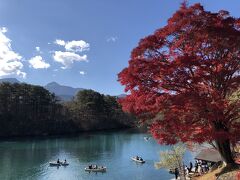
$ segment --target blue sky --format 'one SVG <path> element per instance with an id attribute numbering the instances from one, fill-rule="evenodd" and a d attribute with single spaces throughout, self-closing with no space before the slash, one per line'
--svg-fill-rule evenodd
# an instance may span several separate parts
<path id="1" fill-rule="evenodd" d="M 123 88 L 117 81 L 117 75 L 123 68 L 127 66 L 131 50 L 135 47 L 140 39 L 152 33 L 157 29 L 165 25 L 167 20 L 179 7 L 181 0 L 74 0 L 0 0 L 0 78 L 11 77 L 15 77 L 22 81 L 33 84 L 44 85 L 50 82 L 55 81 L 61 84 L 76 87 L 80 87 L 95 90 L 105 94 L 117 95 L 123 93 Z M 240 0 L 223 0 L 219 1 L 215 0 L 204 0 L 200 1 L 190 0 L 189 5 L 198 2 L 204 5 L 206 10 L 217 11 L 224 9 L 230 11 L 231 15 L 236 17 L 240 17 Z"/>

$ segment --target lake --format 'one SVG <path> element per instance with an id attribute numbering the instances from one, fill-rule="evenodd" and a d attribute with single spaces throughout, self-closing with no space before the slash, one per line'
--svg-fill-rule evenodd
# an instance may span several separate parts
<path id="1" fill-rule="evenodd" d="M 167 149 L 170 147 L 160 145 L 152 138 L 147 141 L 143 138 L 148 135 L 144 133 L 140 133 L 132 130 L 122 130 L 124 131 L 98 132 L 84 133 L 74 137 L 67 137 L 35 138 L 31 138 L 16 140 L 5 140 L 0 142 L 0 179 L 9 180 L 72 180 L 148 180 L 168 180 L 173 178 L 174 176 L 168 173 L 166 169 L 156 170 L 153 163 L 159 160 L 159 152 Z M 95 164 L 107 166 L 107 170 L 106 173 L 89 173 L 84 171 L 84 168 L 91 164 Z M 59 158 L 61 160 L 67 159 L 70 165 L 66 167 L 49 167 L 49 161 L 55 161 Z M 137 155 L 141 155 L 146 162 L 145 164 L 138 164 L 130 160 L 130 158 Z M 188 165 L 193 156 L 191 153 L 187 152 L 185 156 L 185 160 Z"/>

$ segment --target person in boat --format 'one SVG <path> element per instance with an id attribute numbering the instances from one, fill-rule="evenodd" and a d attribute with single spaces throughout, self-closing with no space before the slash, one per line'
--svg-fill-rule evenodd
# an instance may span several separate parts
<path id="1" fill-rule="evenodd" d="M 90 164 L 89 169 L 92 169 L 92 165 L 91 166 Z"/>
<path id="2" fill-rule="evenodd" d="M 64 164 L 67 164 L 66 158 L 64 161 Z"/>
<path id="3" fill-rule="evenodd" d="M 59 165 L 60 162 L 58 158 L 57 162 Z"/>
<path id="4" fill-rule="evenodd" d="M 139 160 L 139 158 L 140 157 L 136 156 L 136 159 Z"/>
<path id="5" fill-rule="evenodd" d="M 138 160 L 143 161 L 143 159 L 141 158 Z"/>

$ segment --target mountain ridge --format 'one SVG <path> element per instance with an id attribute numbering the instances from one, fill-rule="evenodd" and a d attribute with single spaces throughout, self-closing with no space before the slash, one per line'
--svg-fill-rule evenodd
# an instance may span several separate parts
<path id="1" fill-rule="evenodd" d="M 71 101 L 77 93 L 78 92 L 86 89 L 82 88 L 75 88 L 70 86 L 62 85 L 54 81 L 53 81 L 43 86 L 41 87 L 43 87 L 49 91 L 49 92 L 53 93 L 60 98 L 61 101 Z M 1 80 L 0 78 L 0 83 L 6 82 L 13 83 L 24 83 L 15 78 L 2 78 Z M 121 98 L 122 98 L 126 96 L 125 94 L 121 94 L 119 95 L 115 96 Z"/>
<path id="2" fill-rule="evenodd" d="M 13 83 L 22 83 L 20 81 L 15 78 L 2 78 L 4 79 L 0 79 L 0 83 L 6 82 Z"/>
<path id="3" fill-rule="evenodd" d="M 47 84 L 43 87 L 46 89 L 52 93 L 53 93 L 61 98 L 61 100 L 66 101 L 72 100 L 73 98 L 77 93 L 78 92 L 84 90 L 84 88 L 74 88 L 70 86 L 61 85 L 56 82 L 51 82 Z"/>

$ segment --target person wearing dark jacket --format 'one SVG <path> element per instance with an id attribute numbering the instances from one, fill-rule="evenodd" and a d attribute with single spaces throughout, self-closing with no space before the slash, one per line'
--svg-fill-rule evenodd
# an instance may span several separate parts
<path id="1" fill-rule="evenodd" d="M 195 173 L 199 172 L 198 171 L 198 162 L 196 160 L 195 165 Z"/>
<path id="2" fill-rule="evenodd" d="M 192 172 L 193 165 L 191 161 L 190 163 L 189 172 Z"/>
<path id="3" fill-rule="evenodd" d="M 179 172 L 178 168 L 175 168 L 175 173 L 174 171 L 175 177 L 175 179 L 178 179 L 179 173 Z"/>

